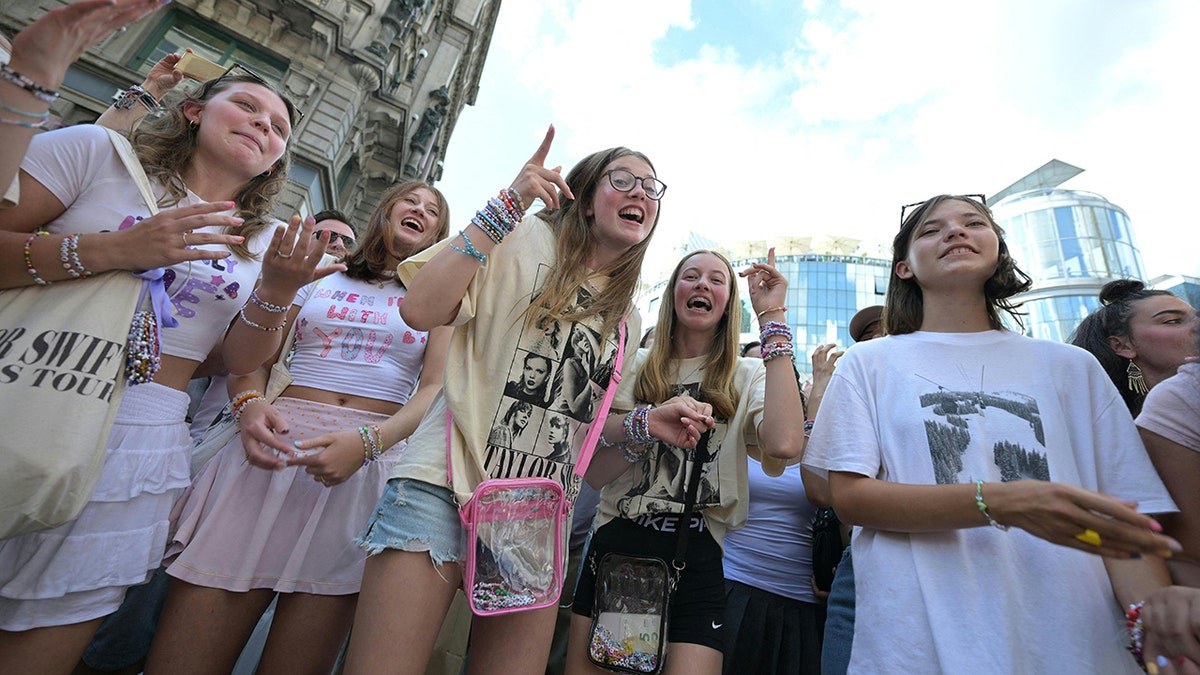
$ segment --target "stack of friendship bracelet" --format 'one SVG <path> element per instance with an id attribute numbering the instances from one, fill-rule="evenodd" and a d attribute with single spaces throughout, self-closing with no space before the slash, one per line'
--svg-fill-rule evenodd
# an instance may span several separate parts
<path id="1" fill-rule="evenodd" d="M 83 265 L 78 255 L 78 244 L 83 235 L 78 233 L 63 238 L 60 248 L 60 261 L 63 267 L 73 279 L 93 276 L 94 273 L 86 269 Z"/>
<path id="2" fill-rule="evenodd" d="M 15 71 L 6 63 L 0 65 L 0 79 L 8 82 L 18 87 L 23 89 L 38 99 L 46 103 L 52 103 L 56 101 L 59 96 L 58 91 L 48 89 Z"/>
<path id="3" fill-rule="evenodd" d="M 241 425 L 241 416 L 246 405 L 254 401 L 267 401 L 266 397 L 261 391 L 252 389 L 238 393 L 231 399 L 232 403 L 231 407 L 237 427 L 240 429 Z"/>
<path id="4" fill-rule="evenodd" d="M 644 459 L 657 440 L 649 433 L 648 414 L 655 407 L 652 403 L 647 406 L 636 408 L 625 415 L 623 424 L 626 440 L 619 445 L 625 459 L 631 463 Z"/>
<path id="5" fill-rule="evenodd" d="M 289 308 L 285 306 L 273 304 L 261 299 L 257 294 L 257 288 L 251 292 L 249 299 L 249 303 L 266 312 L 274 314 L 283 314 L 287 312 Z M 270 327 L 259 324 L 249 319 L 245 314 L 245 306 L 239 311 L 238 316 L 241 321 L 252 328 L 262 331 L 269 332 L 273 332 L 280 331 L 287 323 L 286 319 L 278 326 Z"/>
<path id="6" fill-rule="evenodd" d="M 33 129 L 38 129 L 42 128 L 49 122 L 50 114 L 48 110 L 40 113 L 26 111 L 0 102 L 0 109 L 13 113 L 18 116 L 28 118 L 35 121 L 30 121 L 0 117 L 0 123 L 13 125 Z"/>
<path id="7" fill-rule="evenodd" d="M 366 466 L 379 458 L 383 451 L 381 435 L 381 431 L 378 425 L 361 426 L 359 432 L 363 443 L 364 451 L 364 461 L 362 466 Z"/>
<path id="8" fill-rule="evenodd" d="M 36 283 L 40 286 L 48 286 L 51 282 L 42 279 L 33 265 L 31 254 L 31 246 L 38 237 L 48 235 L 49 232 L 42 230 L 37 230 L 30 235 L 26 240 L 24 244 L 23 251 L 24 261 L 28 272 Z"/>
<path id="9" fill-rule="evenodd" d="M 125 369 L 127 381 L 132 385 L 142 384 L 151 382 L 161 366 L 161 345 L 157 318 L 153 310 L 136 310 L 133 315 L 127 339 Z"/>
<path id="10" fill-rule="evenodd" d="M 153 115 L 160 113 L 160 104 L 158 100 L 139 85 L 134 85 L 123 91 L 118 91 L 113 97 L 113 107 L 119 109 L 127 110 L 132 109 L 135 103 L 140 103 Z"/>
<path id="11" fill-rule="evenodd" d="M 785 356 L 794 361 L 793 333 L 787 323 L 776 321 L 769 321 L 762 324 L 760 328 L 761 356 L 764 363 L 778 357 Z M 782 336 L 783 341 L 774 341 L 770 339 Z"/>
<path id="12" fill-rule="evenodd" d="M 485 207 L 476 213 L 470 222 L 482 231 L 497 245 L 503 241 L 504 237 L 511 233 L 524 216 L 523 202 L 518 192 L 510 187 L 501 191 L 498 196 L 490 199 Z M 465 243 L 465 249 L 451 244 L 453 250 L 473 257 L 482 264 L 486 264 L 488 258 L 474 246 L 464 229 L 459 233 Z"/>

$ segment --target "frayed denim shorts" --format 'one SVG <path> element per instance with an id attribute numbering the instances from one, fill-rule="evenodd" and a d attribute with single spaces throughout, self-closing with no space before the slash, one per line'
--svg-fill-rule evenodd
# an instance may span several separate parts
<path id="1" fill-rule="evenodd" d="M 402 478 L 392 478 L 388 483 L 367 526 L 354 542 L 371 556 L 389 549 L 412 552 L 428 552 L 435 564 L 454 563 L 463 564 L 466 554 L 466 534 L 451 492 L 448 488 L 420 481 Z"/>

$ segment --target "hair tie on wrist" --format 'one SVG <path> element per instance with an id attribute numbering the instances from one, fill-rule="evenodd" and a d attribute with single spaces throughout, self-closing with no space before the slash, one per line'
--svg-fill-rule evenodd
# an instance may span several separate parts
<path id="1" fill-rule="evenodd" d="M 786 307 L 782 306 L 770 307 L 772 308 L 765 309 L 757 313 L 757 318 L 761 319 L 764 315 L 769 313 L 778 311 L 786 313 Z"/>

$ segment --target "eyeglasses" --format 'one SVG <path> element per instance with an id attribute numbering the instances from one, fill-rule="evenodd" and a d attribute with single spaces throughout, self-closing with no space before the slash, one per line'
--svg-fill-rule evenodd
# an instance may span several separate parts
<path id="1" fill-rule="evenodd" d="M 648 198 L 656 201 L 660 199 L 667 188 L 666 184 L 653 177 L 639 177 L 626 169 L 615 169 L 605 172 L 612 188 L 620 192 L 630 192 L 640 182 L 645 193 Z"/>
<path id="2" fill-rule="evenodd" d="M 966 199 L 977 202 L 986 209 L 987 207 L 986 200 L 986 196 L 982 194 L 968 194 L 966 195 L 951 195 L 952 198 L 962 199 Z M 919 207 L 929 200 L 920 201 L 904 205 L 901 208 L 900 222 L 902 227 L 905 220 L 907 212 L 910 208 Z"/>
<path id="3" fill-rule="evenodd" d="M 341 234 L 334 232 L 330 232 L 329 244 L 333 244 L 340 240 L 347 249 L 352 248 L 357 244 L 356 239 L 349 235 Z M 315 238 L 319 237 L 322 231 L 314 231 L 313 236 Z"/>
<path id="4" fill-rule="evenodd" d="M 272 83 L 265 78 L 249 68 L 239 63 L 235 62 L 220 76 L 208 84 L 208 90 L 224 79 L 231 76 L 242 76 L 247 77 L 277 94 L 295 114 L 295 122 L 301 121 L 304 116 L 303 111 L 289 98 L 283 93 L 281 87 Z"/>

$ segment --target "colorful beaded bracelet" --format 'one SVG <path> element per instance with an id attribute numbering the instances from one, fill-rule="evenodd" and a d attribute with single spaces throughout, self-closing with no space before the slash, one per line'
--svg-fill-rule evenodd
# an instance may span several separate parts
<path id="1" fill-rule="evenodd" d="M 15 71 L 6 63 L 0 65 L 0 78 L 10 83 L 23 89 L 40 100 L 46 103 L 53 103 L 59 96 L 59 92 L 48 89 Z"/>
<path id="2" fill-rule="evenodd" d="M 238 319 L 248 326 L 254 329 L 266 332 L 276 332 L 283 329 L 287 322 L 285 317 L 284 322 L 277 326 L 273 327 L 269 327 L 255 322 L 248 318 L 245 313 L 245 307 L 244 307 L 238 311 Z"/>
<path id="3" fill-rule="evenodd" d="M 284 313 L 289 310 L 289 306 L 276 305 L 268 302 L 260 298 L 257 293 L 257 289 L 253 289 L 249 297 L 250 303 L 263 310 L 269 313 Z"/>
<path id="4" fill-rule="evenodd" d="M 976 492 L 975 499 L 977 508 L 987 520 L 989 524 L 998 529 L 1004 531 L 1009 531 L 1009 526 L 1001 524 L 995 520 L 989 513 L 988 508 L 983 499 L 982 492 L 984 480 L 976 480 Z"/>
<path id="5" fill-rule="evenodd" d="M 37 230 L 30 235 L 25 241 L 23 249 L 23 254 L 26 267 L 28 272 L 36 283 L 41 286 L 49 285 L 51 282 L 42 279 L 33 265 L 31 254 L 31 247 L 36 238 L 41 236 L 48 235 L 49 232 L 42 230 Z"/>
<path id="6" fill-rule="evenodd" d="M 473 244 L 463 229 L 459 234 L 464 241 L 466 248 L 460 248 L 452 243 L 449 245 L 451 249 L 457 252 L 474 257 L 481 265 L 487 265 L 487 256 L 478 250 Z"/>

